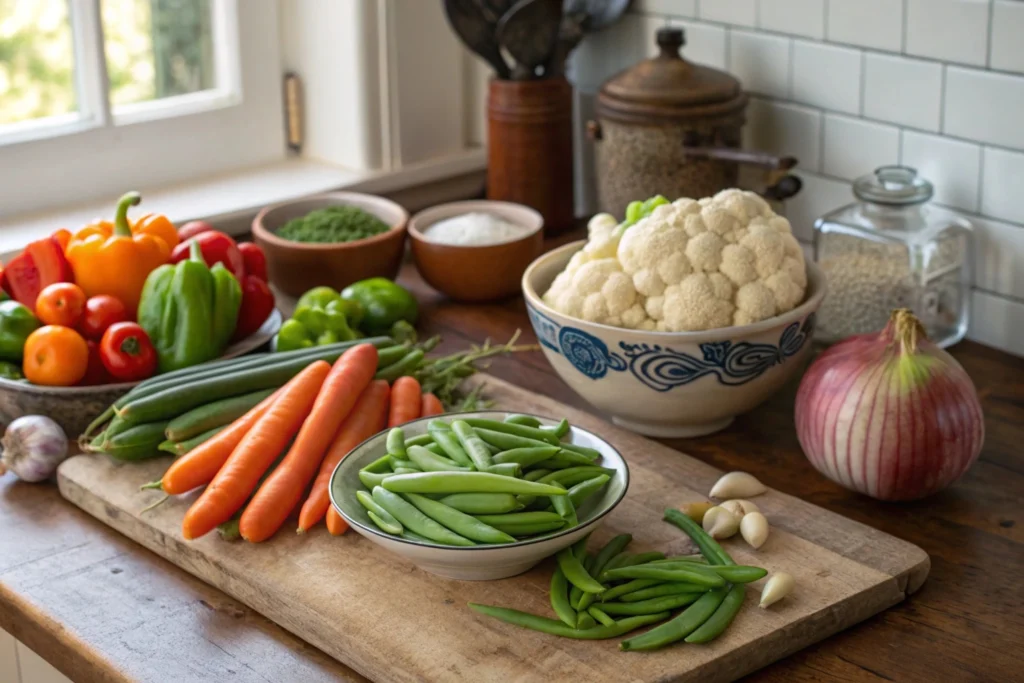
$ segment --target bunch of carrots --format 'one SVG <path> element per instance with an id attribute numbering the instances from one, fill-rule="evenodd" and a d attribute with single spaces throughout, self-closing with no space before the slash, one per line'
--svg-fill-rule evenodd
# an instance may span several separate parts
<path id="1" fill-rule="evenodd" d="M 163 476 L 160 488 L 169 495 L 183 494 L 205 485 L 205 490 L 185 514 L 181 531 L 186 539 L 196 539 L 224 525 L 237 523 L 238 534 L 250 542 L 262 542 L 278 531 L 301 502 L 297 532 L 304 533 L 325 519 L 330 533 L 337 536 L 347 531 L 347 523 L 331 508 L 328 491 L 330 478 L 337 464 L 359 443 L 380 431 L 425 416 L 444 413 L 441 401 L 431 393 L 422 393 L 420 382 L 412 376 L 399 377 L 390 386 L 386 380 L 374 380 L 378 359 L 376 347 L 362 343 L 346 351 L 333 365 L 322 360 L 312 363 L 290 381 L 221 432 L 178 459 Z"/>

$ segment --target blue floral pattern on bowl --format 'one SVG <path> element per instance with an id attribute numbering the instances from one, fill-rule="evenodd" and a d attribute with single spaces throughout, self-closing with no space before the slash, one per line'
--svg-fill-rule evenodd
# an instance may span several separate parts
<path id="1" fill-rule="evenodd" d="M 655 391 L 662 392 L 691 383 L 704 376 L 713 375 L 723 385 L 735 386 L 744 384 L 760 376 L 770 368 L 797 354 L 813 334 L 815 316 L 812 312 L 802 323 L 793 322 L 783 330 L 777 345 L 760 343 L 721 341 L 698 344 L 703 357 L 698 357 L 660 345 L 619 343 L 620 351 L 610 351 L 604 341 L 578 328 L 561 325 L 529 305 L 528 312 L 541 344 L 562 355 L 579 371 L 591 379 L 601 379 L 610 371 L 631 373 L 641 382 Z"/>

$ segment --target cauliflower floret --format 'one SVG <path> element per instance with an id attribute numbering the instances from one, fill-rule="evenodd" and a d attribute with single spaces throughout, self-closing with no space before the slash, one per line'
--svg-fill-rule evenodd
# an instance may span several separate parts
<path id="1" fill-rule="evenodd" d="M 629 228 L 615 223 L 613 217 L 602 213 L 590 221 L 588 244 L 573 256 L 563 273 L 559 274 L 544 297 L 545 302 L 568 316 L 639 330 L 686 331 L 749 324 L 792 310 L 805 296 L 807 284 L 804 255 L 793 234 L 789 221 L 773 212 L 769 204 L 756 194 L 739 190 L 727 190 L 701 200 L 683 199 L 659 206 Z"/>

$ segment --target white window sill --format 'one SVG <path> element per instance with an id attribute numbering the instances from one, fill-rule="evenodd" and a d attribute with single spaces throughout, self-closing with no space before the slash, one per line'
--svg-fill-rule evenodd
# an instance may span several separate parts
<path id="1" fill-rule="evenodd" d="M 292 159 L 164 189 L 143 190 L 143 201 L 137 211 L 166 214 L 177 226 L 194 219 L 207 220 L 234 234 L 247 233 L 250 220 L 262 207 L 312 194 L 342 189 L 374 193 L 385 193 L 485 169 L 486 162 L 484 149 L 472 149 L 458 154 L 393 171 L 356 171 L 306 159 Z M 74 231 L 97 217 L 112 219 L 117 197 L 110 197 L 109 201 L 61 208 L 49 212 L 17 216 L 0 221 L 0 256 L 5 261 L 23 248 L 27 243 L 64 228 Z"/>

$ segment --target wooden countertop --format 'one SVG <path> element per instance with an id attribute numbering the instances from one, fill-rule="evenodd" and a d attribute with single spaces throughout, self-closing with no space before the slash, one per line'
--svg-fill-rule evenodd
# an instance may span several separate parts
<path id="1" fill-rule="evenodd" d="M 917 544 L 932 556 L 931 575 L 922 589 L 902 604 L 748 677 L 753 681 L 1011 681 L 1024 677 L 1024 590 L 1020 579 L 1024 551 L 1024 360 L 966 341 L 952 350 L 977 385 L 985 412 L 987 435 L 982 457 L 954 488 L 920 503 L 883 504 L 843 490 L 817 474 L 802 456 L 792 425 L 793 385 L 716 436 L 668 443 L 723 470 L 745 469 L 774 487 Z M 61 499 L 54 485 L 23 485 L 8 477 L 0 479 L 0 625 L 78 683 L 141 681 L 260 681 L 269 683 L 366 680 L 245 607 L 108 529 Z M 424 334 L 444 334 L 443 353 L 489 337 L 502 342 L 520 327 L 526 342 L 534 339 L 521 299 L 500 305 L 468 306 L 449 303 L 425 286 L 409 265 L 400 279 L 421 298 Z M 588 407 L 556 375 L 539 352 L 494 361 L 489 372 L 528 389 L 584 409 Z"/>

